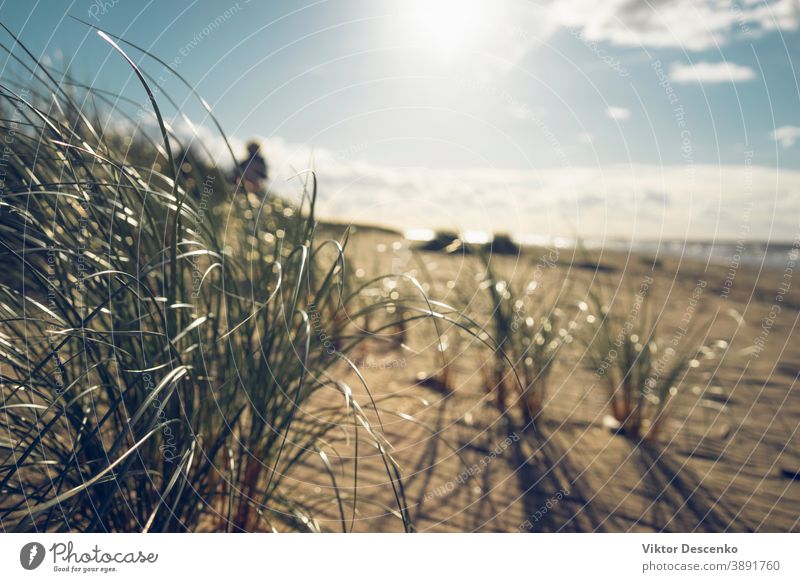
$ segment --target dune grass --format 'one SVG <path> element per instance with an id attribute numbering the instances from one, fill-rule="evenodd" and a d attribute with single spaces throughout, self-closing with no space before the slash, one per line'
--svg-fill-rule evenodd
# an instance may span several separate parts
<path id="1" fill-rule="evenodd" d="M 346 314 L 358 294 L 345 260 L 347 240 L 321 240 L 315 230 L 316 175 L 303 173 L 303 201 L 299 207 L 238 192 L 199 142 L 184 144 L 166 122 L 147 76 L 122 49 L 123 41 L 102 35 L 138 77 L 159 131 L 153 136 L 115 104 L 123 99 L 82 85 L 36 63 L 21 43 L 9 55 L 17 64 L 17 77 L 3 79 L 0 97 L 3 133 L 14 141 L 7 153 L 0 233 L 0 350 L 0 415 L 5 430 L 0 442 L 0 519 L 4 531 L 216 531 L 352 529 L 358 508 L 357 466 L 353 483 L 338 483 L 326 434 L 345 426 L 382 459 L 396 504 L 386 508 L 406 531 L 411 530 L 400 470 L 380 429 L 380 411 L 374 402 L 357 403 L 345 378 L 363 379 L 346 354 L 369 337 L 352 324 L 372 312 L 386 313 L 390 300 L 379 299 Z M 316 500 L 295 494 L 286 477 L 303 464 L 315 465 L 332 479 Z M 313 508 L 320 503 L 337 506 L 337 524 L 320 523 Z M 341 406 L 315 404 L 316 395 L 331 391 Z M 128 129 L 127 135 L 103 126 L 110 107 L 113 119 Z"/>
<path id="2" fill-rule="evenodd" d="M 533 273 L 528 273 L 514 280 L 500 276 L 492 265 L 493 258 L 481 252 L 482 281 L 479 285 L 489 303 L 485 311 L 491 314 L 488 327 L 489 333 L 497 342 L 492 364 L 485 368 L 485 382 L 489 390 L 495 394 L 497 404 L 501 411 L 507 410 L 511 401 L 515 401 L 527 424 L 532 424 L 543 410 L 547 395 L 548 383 L 565 347 L 574 341 L 579 319 L 579 310 L 568 294 L 569 280 L 565 279 L 556 289 L 546 289 Z M 521 393 L 516 394 L 514 375 L 509 373 L 508 365 L 509 359 L 521 382 Z"/>
<path id="3" fill-rule="evenodd" d="M 610 413 L 618 426 L 618 432 L 635 440 L 653 440 L 657 438 L 669 416 L 673 400 L 701 381 L 701 365 L 719 357 L 729 345 L 727 340 L 710 337 L 710 327 L 714 322 L 713 318 L 704 317 L 700 322 L 695 315 L 685 325 L 678 322 L 677 329 L 668 332 L 663 329 L 666 323 L 651 308 L 654 279 L 646 276 L 637 288 L 624 295 L 631 300 L 624 300 L 618 295 L 613 302 L 603 297 L 602 285 L 588 292 L 586 324 L 579 335 L 585 348 L 585 358 L 594 376 L 595 383 L 605 388 Z"/>

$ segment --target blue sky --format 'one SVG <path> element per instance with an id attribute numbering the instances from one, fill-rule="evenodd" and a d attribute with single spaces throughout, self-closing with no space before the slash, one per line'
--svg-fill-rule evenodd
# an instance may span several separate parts
<path id="1" fill-rule="evenodd" d="M 438 226 L 558 235 L 576 231 L 585 236 L 629 237 L 758 238 L 792 239 L 800 229 L 800 92 L 797 81 L 800 11 L 798 0 L 667 0 L 646 2 L 634 0 L 489 1 L 457 0 L 271 2 L 149 2 L 102 0 L 94 2 L 2 2 L 2 19 L 36 54 L 59 66 L 66 61 L 77 78 L 142 100 L 142 93 L 124 63 L 87 26 L 65 17 L 69 13 L 135 41 L 175 66 L 213 106 L 227 131 L 240 141 L 257 134 L 265 140 L 277 181 L 313 156 L 327 190 L 323 207 L 334 217 L 390 222 L 399 226 Z M 162 89 L 183 102 L 187 96 L 175 80 L 165 76 Z M 208 125 L 199 108 L 188 100 L 182 108 L 199 124 Z M 158 64 L 142 59 L 142 65 L 158 78 L 163 71 Z"/>

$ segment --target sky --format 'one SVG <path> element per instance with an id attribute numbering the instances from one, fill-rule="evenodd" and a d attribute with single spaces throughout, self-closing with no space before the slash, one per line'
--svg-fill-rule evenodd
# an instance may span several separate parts
<path id="1" fill-rule="evenodd" d="M 319 174 L 322 213 L 332 218 L 384 223 L 401 228 L 444 228 L 508 232 L 533 237 L 578 236 L 611 239 L 795 240 L 800 234 L 800 90 L 797 77 L 800 52 L 800 0 L 539 0 L 379 0 L 135 2 L 131 0 L 27 2 L 1 2 L 0 18 L 42 62 L 70 72 L 84 82 L 142 102 L 145 96 L 127 64 L 81 19 L 136 43 L 174 66 L 207 100 L 238 148 L 254 135 L 263 140 L 275 190 L 291 193 L 296 187 L 291 175 L 312 163 Z M 130 55 L 159 82 L 158 92 L 170 94 L 195 124 L 191 129 L 174 110 L 165 106 L 174 127 L 207 143 L 223 159 L 221 143 L 200 106 L 161 65 L 131 49 Z"/>

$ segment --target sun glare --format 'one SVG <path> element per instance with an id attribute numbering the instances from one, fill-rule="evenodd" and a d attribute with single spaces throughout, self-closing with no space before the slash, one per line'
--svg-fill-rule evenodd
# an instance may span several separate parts
<path id="1" fill-rule="evenodd" d="M 481 3 L 475 0 L 422 0 L 409 3 L 408 12 L 410 19 L 409 31 L 413 41 L 428 49 L 441 60 L 448 62 L 475 48 L 485 33 L 486 22 Z"/>

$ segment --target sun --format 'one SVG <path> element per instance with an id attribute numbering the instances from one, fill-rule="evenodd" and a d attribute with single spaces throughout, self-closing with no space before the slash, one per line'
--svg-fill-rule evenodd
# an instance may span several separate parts
<path id="1" fill-rule="evenodd" d="M 475 0 L 413 0 L 406 5 L 409 24 L 408 33 L 412 42 L 428 50 L 442 61 L 449 62 L 466 54 L 477 46 L 486 33 L 485 4 Z"/>

